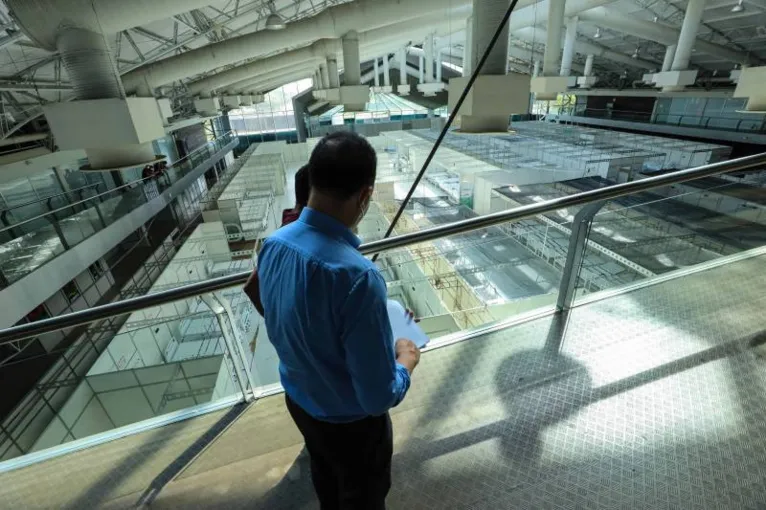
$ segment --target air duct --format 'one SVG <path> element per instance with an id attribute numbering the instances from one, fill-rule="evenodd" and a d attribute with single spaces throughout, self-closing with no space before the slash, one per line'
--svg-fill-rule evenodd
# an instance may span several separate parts
<path id="1" fill-rule="evenodd" d="M 284 30 L 255 32 L 204 46 L 137 69 L 123 76 L 123 81 L 128 92 L 138 91 L 142 93 L 173 81 L 212 70 L 225 65 L 233 64 L 252 57 L 281 51 L 285 48 L 309 43 L 326 38 L 339 38 L 351 31 L 367 31 L 435 13 L 449 18 L 451 11 L 465 7 L 471 3 L 466 0 L 455 1 L 453 6 L 446 6 L 442 0 L 419 0 L 415 2 L 404 2 L 400 0 L 358 0 L 326 9 L 315 16 L 291 23 Z M 391 26 L 393 32 L 397 26 Z"/>

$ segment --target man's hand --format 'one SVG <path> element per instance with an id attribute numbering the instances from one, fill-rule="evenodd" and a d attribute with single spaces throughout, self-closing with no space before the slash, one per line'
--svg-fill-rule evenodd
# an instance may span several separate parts
<path id="1" fill-rule="evenodd" d="M 420 359 L 420 351 L 414 343 L 410 340 L 401 338 L 397 340 L 395 345 L 396 361 L 405 367 L 411 375 L 412 374 Z"/>

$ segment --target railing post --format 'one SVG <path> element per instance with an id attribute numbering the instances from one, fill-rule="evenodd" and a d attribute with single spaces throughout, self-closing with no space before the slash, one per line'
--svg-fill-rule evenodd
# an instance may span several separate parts
<path id="1" fill-rule="evenodd" d="M 255 398 L 255 384 L 247 364 L 245 352 L 239 337 L 239 333 L 235 324 L 233 312 L 225 299 L 222 299 L 213 292 L 209 292 L 200 296 L 202 300 L 214 313 L 224 338 L 225 343 L 235 369 L 237 377 L 245 402 L 249 402 Z M 244 378 L 247 382 L 250 388 L 249 393 L 243 382 L 243 372 L 244 372 Z M 237 360 L 241 366 L 237 367 Z"/>
<path id="2" fill-rule="evenodd" d="M 588 236 L 593 219 L 596 213 L 605 205 L 606 201 L 599 201 L 584 206 L 574 217 L 565 266 L 563 270 L 557 303 L 557 312 L 570 310 L 575 295 L 580 269 L 584 258 Z"/>
<path id="3" fill-rule="evenodd" d="M 53 227 L 59 238 L 65 250 L 70 249 L 70 246 L 65 238 L 63 232 L 59 223 L 56 219 L 46 218 Z"/>
<path id="4" fill-rule="evenodd" d="M 94 205 L 94 207 L 96 211 L 100 221 L 103 227 L 106 228 L 107 224 L 100 209 L 99 204 L 97 201 Z"/>

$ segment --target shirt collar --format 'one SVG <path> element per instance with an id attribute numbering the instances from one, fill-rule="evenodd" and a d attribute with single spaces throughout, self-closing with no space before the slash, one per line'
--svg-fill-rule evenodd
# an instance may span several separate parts
<path id="1" fill-rule="evenodd" d="M 339 221 L 324 213 L 314 210 L 309 207 L 304 207 L 298 220 L 309 225 L 310 225 L 327 234 L 342 238 L 348 242 L 355 249 L 359 247 L 361 243 L 360 239 L 347 227 Z"/>

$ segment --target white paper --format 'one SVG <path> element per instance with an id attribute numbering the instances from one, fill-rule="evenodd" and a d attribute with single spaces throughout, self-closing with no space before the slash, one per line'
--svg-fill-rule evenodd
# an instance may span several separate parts
<path id="1" fill-rule="evenodd" d="M 387 300 L 387 306 L 391 328 L 392 329 L 394 342 L 398 339 L 402 338 L 410 340 L 415 343 L 418 348 L 423 348 L 429 341 L 429 339 L 419 326 L 409 315 L 405 309 L 398 301 L 392 300 Z"/>

